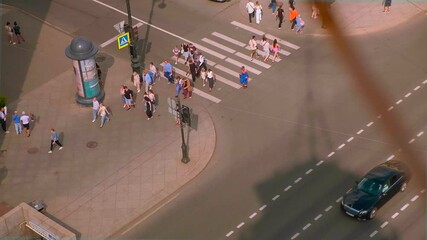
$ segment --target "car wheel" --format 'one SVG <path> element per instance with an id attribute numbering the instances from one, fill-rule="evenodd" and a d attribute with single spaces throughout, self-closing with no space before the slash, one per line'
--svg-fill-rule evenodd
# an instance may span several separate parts
<path id="1" fill-rule="evenodd" d="M 377 208 L 373 208 L 370 213 L 369 215 L 369 219 L 371 219 L 375 218 L 377 210 Z"/>
<path id="2" fill-rule="evenodd" d="M 407 187 L 407 183 L 405 182 L 401 185 L 400 190 L 402 192 L 404 192 L 405 191 Z"/>

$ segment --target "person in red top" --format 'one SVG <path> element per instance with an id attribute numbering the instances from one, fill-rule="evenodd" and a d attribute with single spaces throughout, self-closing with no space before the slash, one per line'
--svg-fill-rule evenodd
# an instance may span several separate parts
<path id="1" fill-rule="evenodd" d="M 299 14 L 299 13 L 295 8 L 294 6 L 293 6 L 289 8 L 289 19 L 291 23 L 291 30 L 295 30 L 294 29 L 296 23 L 296 19 Z"/>

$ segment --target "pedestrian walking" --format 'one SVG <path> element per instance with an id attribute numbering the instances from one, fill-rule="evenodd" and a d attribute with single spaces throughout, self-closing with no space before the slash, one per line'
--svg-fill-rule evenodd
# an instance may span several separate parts
<path id="1" fill-rule="evenodd" d="M 317 19 L 318 16 L 320 12 L 319 8 L 317 7 L 315 2 L 312 2 L 312 11 L 311 18 L 316 19 Z"/>
<path id="2" fill-rule="evenodd" d="M 99 109 L 98 114 L 101 118 L 101 122 L 100 127 L 101 128 L 103 127 L 106 121 L 110 121 L 110 119 L 109 115 L 111 115 L 111 114 L 108 110 L 106 106 L 102 103 L 100 103 L 100 105 Z"/>
<path id="3" fill-rule="evenodd" d="M 21 115 L 20 120 L 25 131 L 27 137 L 30 137 L 30 123 L 31 119 L 30 116 L 26 115 L 27 114 L 23 111 Z"/>
<path id="4" fill-rule="evenodd" d="M 296 19 L 296 32 L 297 34 L 302 32 L 302 30 L 304 27 L 305 23 L 301 17 L 302 16 L 298 16 Z"/>
<path id="5" fill-rule="evenodd" d="M 134 97 L 133 99 L 133 91 L 128 88 L 125 85 L 124 88 L 124 92 L 125 106 L 127 110 L 130 110 L 132 105 L 134 108 L 135 106 L 135 105 L 133 101 Z"/>
<path id="6" fill-rule="evenodd" d="M 189 65 L 188 70 L 186 75 L 188 76 L 190 73 L 192 77 L 192 81 L 195 82 L 196 82 L 196 78 L 198 73 L 198 69 L 196 65 L 192 59 L 189 60 Z M 203 67 L 201 71 L 205 70 L 204 69 Z"/>
<path id="7" fill-rule="evenodd" d="M 147 118 L 147 120 L 150 120 L 153 116 L 153 111 L 152 102 L 148 96 L 146 96 L 148 95 L 144 96 L 145 106 Z"/>
<path id="8" fill-rule="evenodd" d="M 207 79 L 209 86 L 209 92 L 211 92 L 213 88 L 216 81 L 216 77 L 212 70 L 210 69 L 208 69 L 207 74 Z"/>
<path id="9" fill-rule="evenodd" d="M 200 54 L 198 58 L 198 67 L 197 71 L 200 72 L 202 68 L 206 70 L 207 68 L 207 62 L 205 56 L 202 54 Z"/>
<path id="10" fill-rule="evenodd" d="M 272 10 L 272 14 L 274 15 L 276 10 L 277 5 L 277 1 L 275 0 L 271 0 L 271 1 L 268 7 Z"/>
<path id="11" fill-rule="evenodd" d="M 177 44 L 173 49 L 172 51 L 174 56 L 175 62 L 176 65 L 180 56 L 180 49 Z"/>
<path id="12" fill-rule="evenodd" d="M 257 24 L 259 24 L 262 19 L 262 13 L 263 15 L 262 8 L 261 4 L 257 1 L 256 0 L 255 9 L 255 19 Z"/>
<path id="13" fill-rule="evenodd" d="M 250 0 L 248 0 L 248 1 L 245 7 L 246 7 L 247 12 L 249 17 L 249 23 L 252 23 L 252 18 L 255 17 L 255 7 L 254 3 Z"/>
<path id="14" fill-rule="evenodd" d="M 135 70 L 132 75 L 132 78 L 134 86 L 135 86 L 138 93 L 140 92 L 141 81 L 140 76 Z"/>
<path id="15" fill-rule="evenodd" d="M 9 43 L 10 44 L 14 44 L 12 45 L 16 44 L 14 40 L 13 30 L 11 26 L 10 27 L 10 23 L 11 22 L 7 21 L 5 26 L 4 28 L 7 35 L 7 36 Z"/>
<path id="16" fill-rule="evenodd" d="M 383 12 L 388 13 L 390 12 L 390 8 L 391 6 L 392 0 L 384 0 L 384 7 Z"/>
<path id="17" fill-rule="evenodd" d="M 188 44 L 184 42 L 184 43 L 181 44 L 181 49 L 182 55 L 185 61 L 184 65 L 185 64 L 186 65 L 189 60 L 190 54 L 189 50 L 189 46 Z"/>
<path id="18" fill-rule="evenodd" d="M 15 34 L 16 38 L 18 42 L 19 45 L 21 43 L 21 39 L 24 43 L 25 41 L 25 40 L 22 36 L 21 34 L 20 27 L 17 23 L 15 20 L 13 30 Z"/>
<path id="19" fill-rule="evenodd" d="M 100 104 L 95 96 L 92 101 L 92 114 L 93 118 L 92 122 L 95 122 L 97 118 L 99 109 L 100 108 Z"/>
<path id="20" fill-rule="evenodd" d="M 149 68 L 150 70 L 149 72 L 152 77 L 153 83 L 151 84 L 155 84 L 155 83 L 157 80 L 159 76 L 158 70 L 154 64 L 153 62 L 150 62 Z"/>
<path id="21" fill-rule="evenodd" d="M 0 110 L 0 124 L 2 129 L 5 133 L 9 133 L 9 132 L 6 127 L 6 122 L 7 110 L 6 112 L 3 106 Z"/>
<path id="22" fill-rule="evenodd" d="M 203 84 L 204 87 L 207 82 L 207 73 L 205 69 L 203 67 L 200 73 L 200 76 L 202 80 Z"/>
<path id="23" fill-rule="evenodd" d="M 143 73 L 145 88 L 145 92 L 148 92 L 152 85 L 153 81 L 150 75 L 147 70 L 144 70 Z"/>
<path id="24" fill-rule="evenodd" d="M 121 85 L 119 90 L 121 98 L 122 101 L 124 105 L 123 104 L 123 108 L 126 108 L 126 104 L 124 94 L 126 85 L 125 87 L 125 85 Z"/>
<path id="25" fill-rule="evenodd" d="M 294 30 L 294 28 L 296 24 L 296 19 L 299 14 L 297 10 L 293 6 L 289 8 L 289 19 L 291 23 L 291 30 Z"/>
<path id="26" fill-rule="evenodd" d="M 280 59 L 278 54 L 280 49 L 280 45 L 278 44 L 277 39 L 274 39 L 272 46 L 273 57 L 272 62 L 274 62 L 277 60 L 275 59 Z"/>
<path id="27" fill-rule="evenodd" d="M 267 39 L 266 36 L 263 36 L 262 40 L 261 45 L 263 48 L 264 58 L 264 62 L 267 62 L 270 55 L 270 44 Z"/>
<path id="28" fill-rule="evenodd" d="M 295 4 L 294 6 L 295 3 L 294 0 L 289 0 L 289 7 L 291 8 L 295 8 Z"/>
<path id="29" fill-rule="evenodd" d="M 22 133 L 22 128 L 21 121 L 21 117 L 18 113 L 18 111 L 14 111 L 14 116 L 13 114 L 12 118 L 15 128 L 16 134 L 18 135 Z"/>
<path id="30" fill-rule="evenodd" d="M 156 99 L 157 101 L 155 93 L 151 90 L 149 90 L 148 95 L 148 96 L 152 103 L 153 113 L 157 112 L 156 111 L 156 103 L 157 105 Z"/>
<path id="31" fill-rule="evenodd" d="M 246 89 L 248 85 L 249 74 L 248 73 L 244 65 L 243 67 L 242 65 L 241 69 L 241 73 L 239 74 L 239 78 L 240 82 L 242 85 L 244 89 Z"/>
<path id="32" fill-rule="evenodd" d="M 276 16 L 279 22 L 278 28 L 281 29 L 282 24 L 284 19 L 284 11 L 282 7 L 282 4 L 280 4 L 278 9 L 277 10 Z"/>
<path id="33" fill-rule="evenodd" d="M 190 98 L 192 97 L 192 93 L 193 89 L 192 84 L 188 78 L 184 78 L 183 81 L 183 91 L 184 99 L 188 97 Z"/>
<path id="34" fill-rule="evenodd" d="M 172 84 L 174 83 L 174 79 L 172 73 L 173 72 L 173 68 L 171 64 L 166 60 L 165 59 L 163 69 L 164 75 L 167 79 L 168 80 L 168 84 Z"/>
<path id="35" fill-rule="evenodd" d="M 258 57 L 259 56 L 257 52 L 258 47 L 257 46 L 257 42 L 255 38 L 255 36 L 254 34 L 250 40 L 249 41 L 249 45 L 248 43 L 249 47 L 251 60 L 252 61 L 254 56 Z"/>
<path id="36" fill-rule="evenodd" d="M 177 80 L 175 92 L 175 96 L 178 97 L 181 90 L 182 90 L 183 82 L 183 81 L 179 75 L 177 78 Z"/>
<path id="37" fill-rule="evenodd" d="M 48 153 L 52 153 L 53 152 L 53 148 L 55 144 L 59 146 L 59 149 L 57 150 L 61 150 L 63 149 L 63 145 L 59 142 L 59 137 L 55 130 L 55 129 L 52 128 L 51 130 L 50 147 L 50 151 L 49 149 Z"/>

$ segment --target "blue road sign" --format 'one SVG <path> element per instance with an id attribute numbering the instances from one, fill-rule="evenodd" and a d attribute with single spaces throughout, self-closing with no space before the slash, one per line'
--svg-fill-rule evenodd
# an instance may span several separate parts
<path id="1" fill-rule="evenodd" d="M 129 45 L 130 41 L 130 39 L 129 32 L 127 32 L 123 34 L 118 36 L 117 40 L 118 46 L 119 49 L 123 48 Z"/>

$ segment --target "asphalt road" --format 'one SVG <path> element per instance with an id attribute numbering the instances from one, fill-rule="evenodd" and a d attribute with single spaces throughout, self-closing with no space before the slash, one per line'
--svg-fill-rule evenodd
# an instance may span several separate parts
<path id="1" fill-rule="evenodd" d="M 337 201 L 360 176 L 374 166 L 386 160 L 392 155 L 399 157 L 397 149 L 391 145 L 375 113 L 370 112 L 369 105 L 355 89 L 348 71 L 328 38 L 281 33 L 280 37 L 301 47 L 297 50 L 290 49 L 291 55 L 267 69 L 254 65 L 263 72 L 259 75 L 251 74 L 252 80 L 247 90 L 235 89 L 221 82 L 217 84 L 212 95 L 222 100 L 219 104 L 200 97 L 197 104 L 207 107 L 214 120 L 217 133 L 217 146 L 211 162 L 201 175 L 182 189 L 172 200 L 151 214 L 137 219 L 116 236 L 121 239 L 226 239 L 228 234 L 230 239 L 347 239 L 369 239 L 373 232 L 378 231 L 371 239 L 423 239 L 425 222 L 424 211 L 425 194 L 420 192 L 424 187 L 411 184 L 405 193 L 399 194 L 379 211 L 376 221 L 357 222 L 341 213 Z M 419 153 L 425 155 L 426 134 L 416 136 L 426 129 L 427 111 L 423 105 L 427 97 L 424 87 L 414 90 L 418 86 L 422 86 L 427 74 L 425 51 L 421 51 L 427 41 L 427 32 L 421 31 L 427 20 L 418 17 L 405 26 L 373 35 L 352 38 L 354 46 L 376 75 L 376 82 L 386 94 L 408 128 L 409 136 L 414 137 Z M 179 36 L 207 46 L 201 39 L 216 31 L 246 43 L 252 34 L 229 24 L 233 19 L 245 23 L 246 18 L 242 18 L 235 2 L 223 4 L 193 0 L 189 1 L 132 1 L 133 15 Z M 21 0 L 13 3 L 48 21 L 73 35 L 85 35 L 99 44 L 117 34 L 111 25 L 125 19 L 121 13 L 107 9 L 92 1 L 48 1 L 51 7 L 42 9 Z M 145 66 L 151 61 L 158 62 L 171 56 L 171 48 L 183 41 L 146 25 L 140 29 L 140 44 Z M 116 57 L 129 58 L 128 53 L 110 45 L 102 50 Z M 208 54 L 208 58 L 238 72 L 238 67 L 222 61 Z M 104 2 L 125 12 L 125 4 L 111 0 Z M 210 46 L 208 47 L 229 57 L 233 55 Z M 219 40 L 223 45 L 237 49 L 229 43 Z M 407 203 L 411 204 L 404 210 L 400 209 Z"/>

